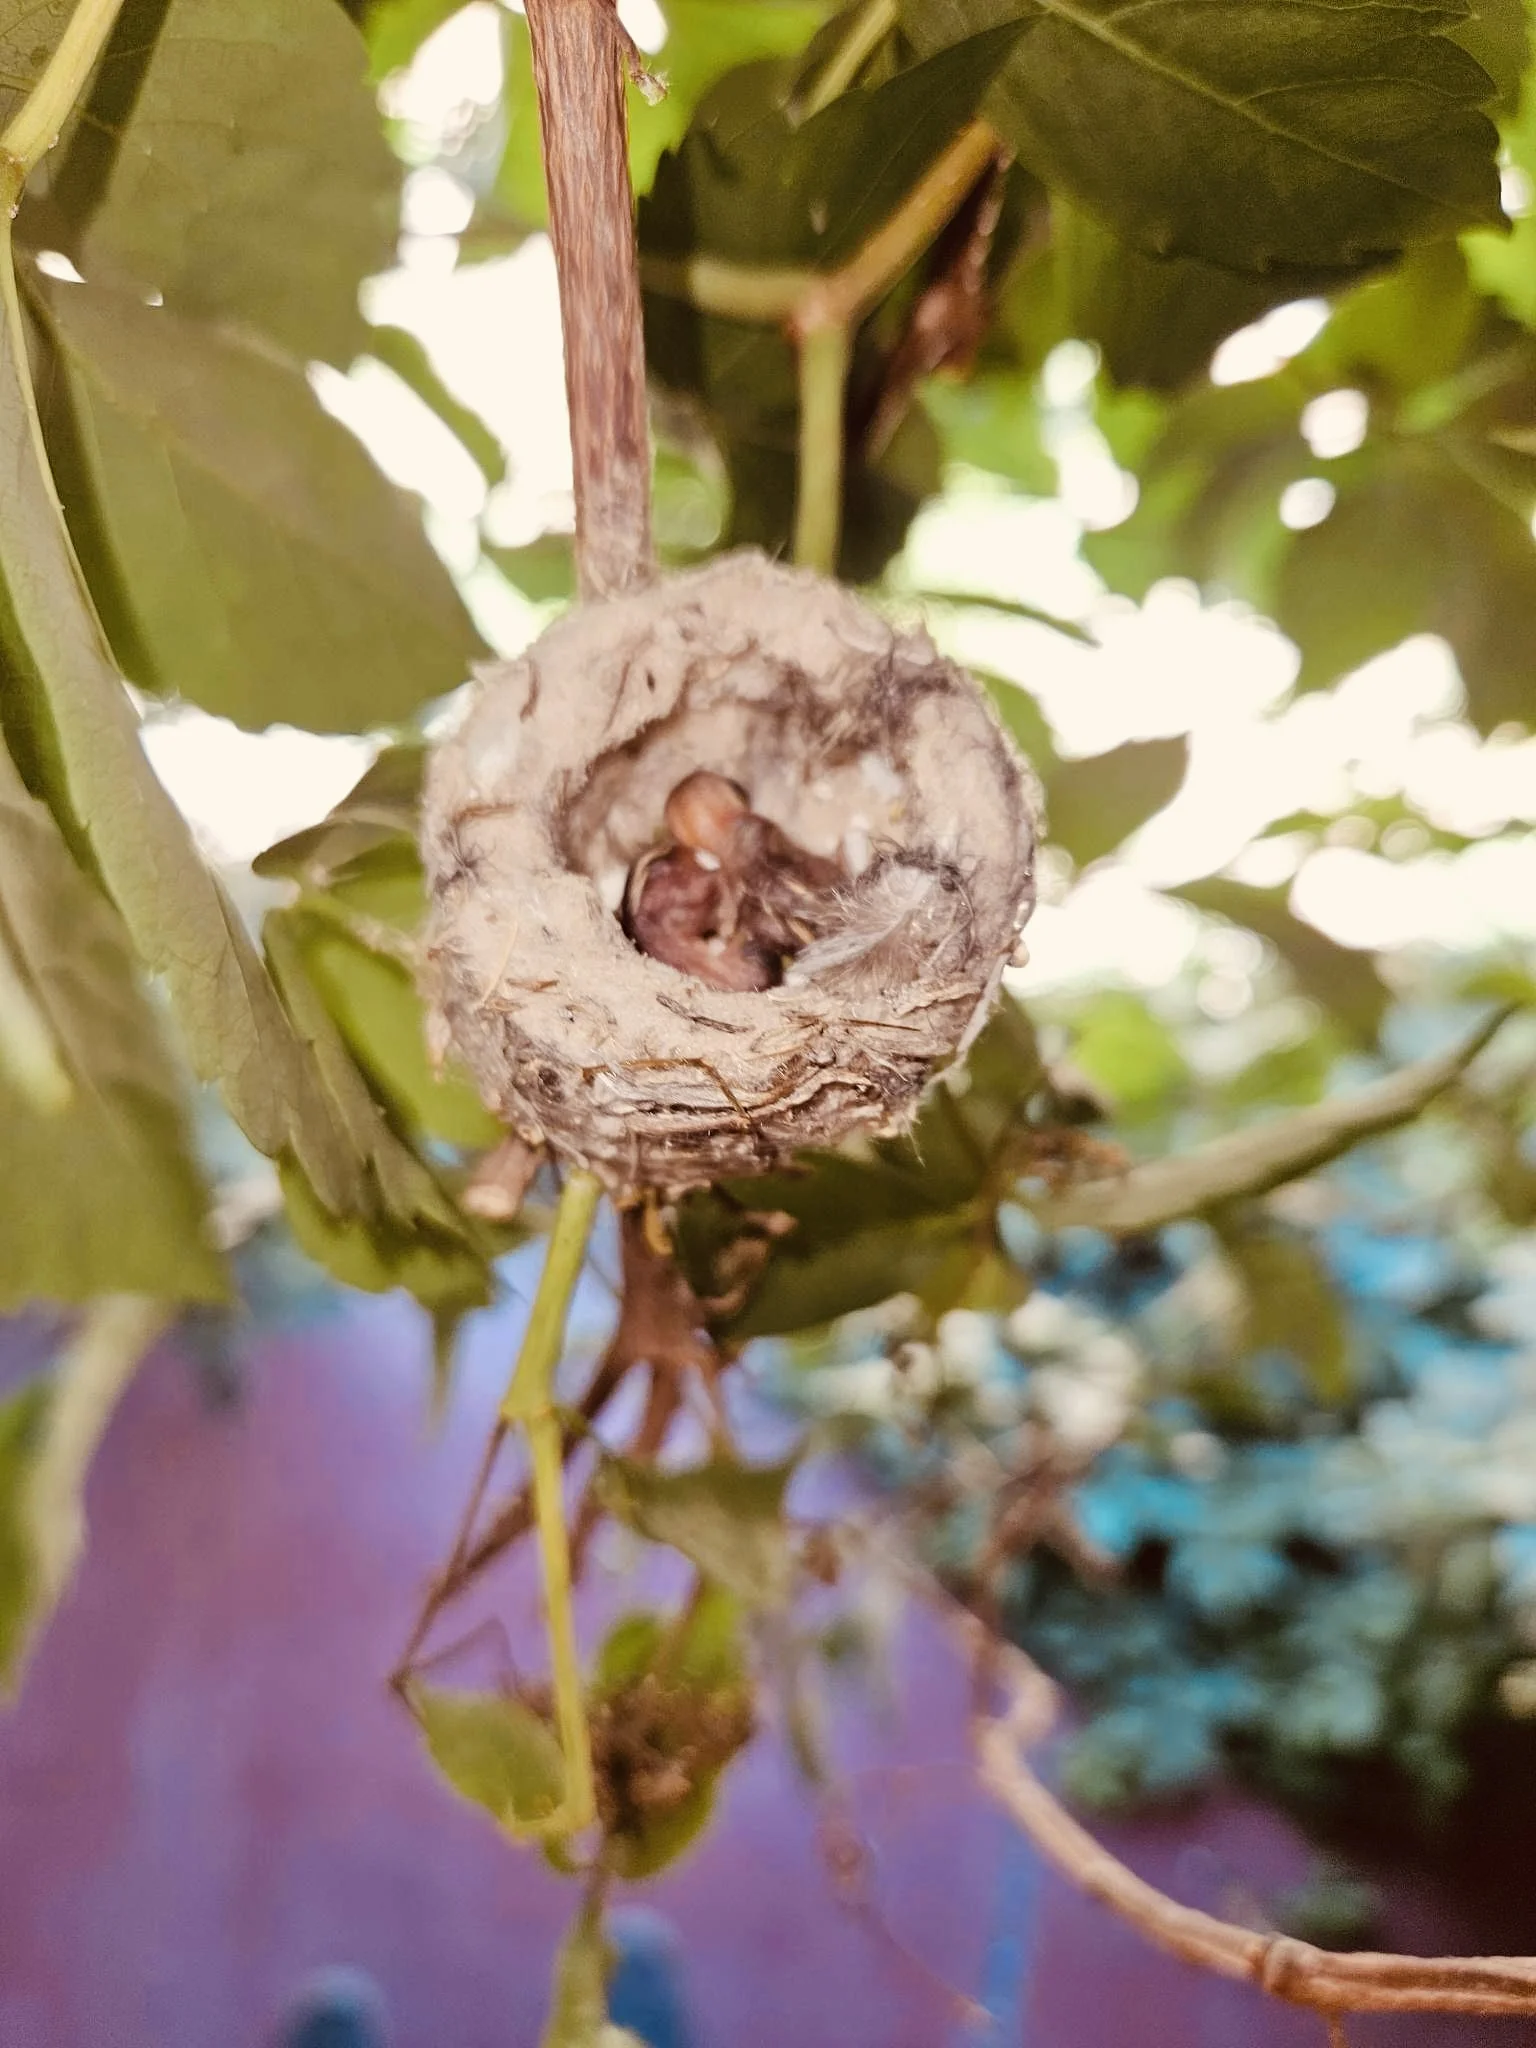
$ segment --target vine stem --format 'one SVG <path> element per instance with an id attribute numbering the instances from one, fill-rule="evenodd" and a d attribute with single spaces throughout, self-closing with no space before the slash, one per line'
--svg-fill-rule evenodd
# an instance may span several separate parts
<path id="1" fill-rule="evenodd" d="M 835 574 L 841 528 L 844 463 L 845 396 L 851 349 L 850 327 L 841 321 L 814 327 L 800 337 L 798 352 L 799 425 L 796 513 L 793 546 L 794 561 L 830 577 Z"/>
<path id="2" fill-rule="evenodd" d="M 543 1268 L 516 1365 L 500 1411 L 501 1424 L 524 1427 L 529 1441 L 535 1516 L 544 1587 L 556 1721 L 565 1762 L 566 1788 L 561 1807 L 538 1826 L 540 1834 L 576 1833 L 596 1817 L 591 1749 L 573 1615 L 571 1567 L 563 1488 L 564 1437 L 552 1400 L 554 1375 L 562 1351 L 569 1306 L 583 1262 L 602 1187 L 594 1174 L 580 1169 L 567 1177 L 556 1212 Z"/>
<path id="3" fill-rule="evenodd" d="M 898 0 L 866 0 L 866 4 L 856 14 L 846 37 L 827 63 L 797 109 L 800 121 L 810 119 L 849 87 L 880 44 L 899 23 Z"/>
<path id="4" fill-rule="evenodd" d="M 0 204 L 14 209 L 28 175 L 54 145 L 111 32 L 124 0 L 80 0 L 42 73 L 12 121 L 0 136 Z"/>
<path id="5" fill-rule="evenodd" d="M 1037 1775 L 1027 1754 L 1049 1731 L 1055 1716 L 1057 1691 L 1023 1653 L 992 1638 L 983 1640 L 986 1654 L 999 1661 L 1012 1698 L 1004 1714 L 977 1727 L 982 1782 L 1030 1836 L 1038 1850 L 1080 1889 L 1103 1904 L 1168 1953 L 1224 1977 L 1252 1982 L 1271 1996 L 1324 2014 L 1338 2043 L 1344 2013 L 1432 2012 L 1527 2017 L 1536 2012 L 1536 1957 L 1411 1957 L 1386 1953 L 1326 1951 L 1292 1937 L 1256 1932 L 1175 1901 L 1132 1872 L 1071 1816 Z"/>
<path id="6" fill-rule="evenodd" d="M 575 556 L 579 588 L 584 599 L 604 598 L 643 584 L 654 574 L 650 505 L 651 469 L 640 287 L 628 170 L 625 73 L 633 52 L 611 0 L 526 0 L 554 256 L 559 284 L 576 510 Z"/>

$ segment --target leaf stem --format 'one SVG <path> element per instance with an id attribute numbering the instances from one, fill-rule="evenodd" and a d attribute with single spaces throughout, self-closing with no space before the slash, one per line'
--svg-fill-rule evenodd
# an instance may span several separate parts
<path id="1" fill-rule="evenodd" d="M 798 351 L 799 405 L 799 439 L 796 510 L 793 549 L 795 562 L 829 576 L 835 574 L 841 528 L 845 429 L 845 395 L 850 356 L 850 330 L 846 324 L 834 323 L 814 327 L 800 336 Z"/>
<path id="2" fill-rule="evenodd" d="M 556 1720 L 565 1761 L 566 1790 L 559 1810 L 539 1825 L 540 1835 L 575 1833 L 589 1825 L 596 1812 L 590 1741 L 572 1607 L 570 1551 L 563 1492 L 563 1432 L 552 1402 L 554 1373 L 561 1353 L 570 1301 L 583 1264 L 601 1189 L 596 1175 L 580 1169 L 567 1178 L 557 1207 L 541 1277 L 511 1382 L 499 1413 L 503 1424 L 523 1424 L 529 1441 L 537 1532 L 544 1587 Z"/>
<path id="3" fill-rule="evenodd" d="M 14 209 L 28 175 L 55 144 L 66 120 L 96 64 L 120 10 L 123 0 L 80 0 L 39 79 L 0 138 L 0 202 Z"/>
<path id="4" fill-rule="evenodd" d="M 875 50 L 898 23 L 898 0 L 868 0 L 856 16 L 845 39 L 834 52 L 796 110 L 800 120 L 809 120 L 848 88 Z"/>
<path id="5" fill-rule="evenodd" d="M 843 266 L 826 272 L 744 265 L 713 257 L 647 259 L 642 271 L 647 286 L 663 295 L 686 299 L 707 314 L 759 324 L 782 323 L 800 335 L 817 326 L 854 322 L 907 270 L 950 217 L 1001 146 L 988 124 L 977 120 L 960 132 L 882 225 L 876 229 Z"/>

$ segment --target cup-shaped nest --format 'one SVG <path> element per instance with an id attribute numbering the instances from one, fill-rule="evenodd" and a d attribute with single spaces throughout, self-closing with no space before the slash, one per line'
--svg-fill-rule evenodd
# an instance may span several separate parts
<path id="1" fill-rule="evenodd" d="M 892 1133 L 907 1124 L 933 1071 L 963 1050 L 982 1021 L 1034 901 L 1034 781 L 974 681 L 919 633 L 897 631 L 838 585 L 746 552 L 564 616 L 524 656 L 488 669 L 464 725 L 437 750 L 427 780 L 422 839 L 432 901 L 425 969 L 435 1041 L 456 1047 L 490 1107 L 521 1137 L 595 1170 L 621 1196 L 649 1187 L 667 1193 L 777 1166 L 802 1147 L 831 1145 L 850 1132 Z M 625 915 L 638 865 L 659 845 L 669 793 L 699 769 L 732 778 L 756 813 L 838 878 L 823 891 L 803 949 L 785 954 L 778 986 L 731 990 L 640 950 Z"/>

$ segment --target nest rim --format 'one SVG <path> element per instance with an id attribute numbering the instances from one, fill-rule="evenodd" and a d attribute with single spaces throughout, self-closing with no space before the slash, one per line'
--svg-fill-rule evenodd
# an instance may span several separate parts
<path id="1" fill-rule="evenodd" d="M 563 615 L 520 657 L 484 669 L 464 724 L 433 751 L 423 805 L 422 846 L 431 900 L 424 980 L 434 1044 L 456 1048 L 491 1110 L 521 1139 L 595 1172 L 621 1198 L 652 1188 L 668 1196 L 724 1178 L 762 1173 L 857 1131 L 891 1135 L 909 1122 L 932 1074 L 964 1051 L 987 1012 L 1031 909 L 1038 798 L 1032 776 L 976 682 L 918 631 L 902 630 L 828 579 L 745 550 Z M 656 836 L 659 800 L 679 764 L 716 767 L 752 785 L 755 806 L 815 850 L 834 851 L 836 821 L 888 806 L 878 844 L 967 873 L 976 932 L 961 968 L 841 999 L 812 980 L 752 992 L 719 990 L 636 949 L 618 919 L 623 871 Z M 696 759 L 724 737 L 753 759 Z"/>

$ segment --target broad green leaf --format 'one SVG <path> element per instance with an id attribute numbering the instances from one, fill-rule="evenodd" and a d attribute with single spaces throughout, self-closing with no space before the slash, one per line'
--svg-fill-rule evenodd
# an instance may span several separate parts
<path id="1" fill-rule="evenodd" d="M 1463 238 L 1471 273 L 1480 289 L 1495 295 L 1512 315 L 1530 327 L 1536 327 L 1536 207 L 1528 207 L 1505 236 L 1481 230 Z M 1527 73 L 1516 112 L 1504 122 L 1503 139 L 1512 166 L 1536 187 L 1536 76 Z"/>
<path id="2" fill-rule="evenodd" d="M 1005 728 L 1039 775 L 1043 774 L 1056 759 L 1054 738 L 1049 724 L 1035 697 L 1023 686 L 1010 679 L 983 673 L 979 676 Z"/>
<path id="3" fill-rule="evenodd" d="M 640 208 L 641 247 L 648 257 L 686 257 L 702 252 L 747 263 L 836 267 L 884 223 L 959 129 L 973 117 L 989 84 L 1019 38 L 1019 25 L 1009 23 L 969 37 L 875 87 L 851 89 L 807 120 L 796 122 L 790 107 L 795 67 L 765 60 L 733 71 L 705 97 L 678 148 L 662 159 L 651 194 Z"/>
<path id="4" fill-rule="evenodd" d="M 925 54 L 1010 18 L 1027 28 L 986 108 L 989 116 L 1030 168 L 1152 255 L 1187 255 L 1261 274 L 1282 265 L 1348 267 L 1409 245 L 1500 220 L 1494 126 L 1478 109 L 1496 94 L 1490 75 L 1445 33 L 1467 18 L 1467 6 L 1405 0 L 1230 0 L 1218 10 L 1181 0 L 1148 0 L 1134 8 L 1106 0 L 902 0 L 902 25 Z"/>
<path id="5" fill-rule="evenodd" d="M 1493 80 L 1497 95 L 1490 106 L 1498 114 L 1514 110 L 1519 101 L 1521 85 L 1531 54 L 1532 30 L 1528 0 L 1474 0 L 1468 13 L 1451 31 L 1455 41 L 1468 51 Z"/>
<path id="6" fill-rule="evenodd" d="M 434 1171 L 398 1133 L 367 1086 L 310 975 L 288 913 L 269 916 L 264 933 L 272 973 L 295 1026 L 310 1050 L 332 1114 L 362 1166 L 362 1200 L 338 1214 L 319 1200 L 306 1177 L 285 1160 L 279 1164 L 289 1219 L 300 1245 L 344 1283 L 377 1292 L 404 1286 L 434 1312 L 478 1306 L 490 1297 L 492 1239 L 459 1209 Z"/>
<path id="7" fill-rule="evenodd" d="M 1453 375 L 1475 347 L 1490 311 L 1470 288 L 1465 257 L 1457 243 L 1449 241 L 1409 252 L 1387 272 L 1358 286 L 1338 301 L 1324 330 L 1298 361 L 1295 372 L 1321 391 L 1333 385 L 1360 384 L 1373 396 L 1386 384 L 1391 392 L 1405 394 Z"/>
<path id="8" fill-rule="evenodd" d="M 35 84 L 73 9 L 72 0 L 4 0 L 0 7 L 0 127 L 9 123 L 31 86 Z"/>
<path id="9" fill-rule="evenodd" d="M 724 456 L 733 494 L 728 543 L 782 552 L 791 537 L 796 476 L 798 401 L 793 349 L 778 329 L 698 314 L 685 299 L 657 285 L 657 268 L 702 253 L 750 265 L 837 266 L 883 224 L 972 114 L 1016 31 L 1006 26 L 870 88 L 855 87 L 803 122 L 791 110 L 799 68 L 788 61 L 759 61 L 730 72 L 705 96 L 678 148 L 664 157 L 638 216 L 642 252 L 651 266 L 646 306 L 647 356 L 658 382 L 701 403 Z M 924 413 L 914 408 L 876 463 L 869 462 L 856 424 L 877 399 L 887 357 L 865 323 L 850 375 L 849 441 L 840 572 L 847 580 L 871 580 L 898 546 L 918 504 L 938 486 L 939 447 Z"/>
<path id="10" fill-rule="evenodd" d="M 91 1304 L 48 1377 L 31 1382 L 0 1404 L 0 1697 L 16 1689 L 29 1649 L 72 1579 L 87 1537 L 83 1495 L 91 1461 L 133 1374 L 172 1318 L 164 1303 L 131 1295 L 110 1295 Z"/>
<path id="11" fill-rule="evenodd" d="M 348 920 L 336 899 L 308 896 L 290 910 L 270 914 L 284 920 L 303 958 L 305 968 L 374 1093 L 415 1136 L 429 1136 L 464 1148 L 485 1148 L 497 1143 L 504 1133 L 460 1069 L 451 1066 L 440 1075 L 434 1071 L 425 1046 L 422 1001 L 411 969 L 396 955 L 368 942 L 366 924 Z"/>
<path id="12" fill-rule="evenodd" d="M 515 1830 L 539 1823 L 556 1810 L 564 1793 L 565 1773 L 559 1743 L 552 1729 L 534 1710 L 515 1697 L 498 1693 L 448 1690 L 413 1685 L 410 1697 L 433 1762 L 458 1793 L 487 1810 L 500 1825 Z"/>
<path id="13" fill-rule="evenodd" d="M 188 699 L 252 729 L 281 721 L 320 731 L 352 731 L 394 722 L 464 680 L 477 639 L 446 572 L 424 536 L 418 505 L 386 480 L 350 433 L 321 410 L 300 362 L 236 332 L 142 304 L 136 296 L 35 279 L 29 291 L 62 366 L 45 422 L 76 544 L 114 645 L 131 679 L 143 688 Z"/>
<path id="14" fill-rule="evenodd" d="M 1252 930 L 1270 943 L 1292 972 L 1299 986 L 1359 1041 L 1373 1046 L 1378 1036 L 1388 997 L 1371 953 L 1342 946 L 1289 911 L 1283 892 L 1261 890 L 1221 877 L 1210 877 L 1169 892 L 1200 909 Z"/>
<path id="15" fill-rule="evenodd" d="M 311 887 L 327 888 L 339 880 L 355 865 L 388 851 L 415 858 L 418 878 L 421 870 L 416 851 L 417 824 L 426 750 L 422 741 L 404 741 L 383 749 L 346 797 L 320 822 L 266 849 L 252 864 L 261 876 L 289 878 Z"/>
<path id="16" fill-rule="evenodd" d="M 397 230 L 401 168 L 387 148 L 367 78 L 367 55 L 361 36 L 339 7 L 306 0 L 127 0 L 78 119 L 49 165 L 40 217 L 24 219 L 20 239 L 65 249 L 93 286 L 163 296 L 165 309 L 184 318 L 254 328 L 285 353 L 346 364 L 365 340 L 356 294 L 360 279 L 389 266 Z"/>
<path id="17" fill-rule="evenodd" d="M 1093 997 L 1078 1016 L 1071 1046 L 1071 1063 L 1093 1084 L 1104 1091 L 1122 1120 L 1166 1113 L 1188 1081 L 1188 1067 L 1173 1033 L 1142 998 L 1128 991 L 1109 989 Z"/>
<path id="18" fill-rule="evenodd" d="M 1188 740 L 1183 736 L 1126 743 L 1103 754 L 1058 764 L 1049 774 L 1047 785 L 1047 839 L 1064 848 L 1081 868 L 1111 852 L 1174 797 L 1183 781 L 1188 761 Z"/>
<path id="19" fill-rule="evenodd" d="M 28 1507 L 28 1485 L 52 1394 L 47 1378 L 36 1378 L 0 1400 L 0 1689 L 8 1693 L 31 1632 L 38 1579 L 37 1561 Z"/>
<path id="20" fill-rule="evenodd" d="M 746 1670 L 740 1638 L 740 1601 L 721 1585 L 704 1583 L 692 1604 L 680 1633 L 674 1619 L 649 1611 L 626 1615 L 610 1631 L 598 1653 L 592 1679 L 594 1697 L 608 1695 L 636 1682 L 664 1656 L 665 1668 L 674 1679 L 704 1691 L 742 1684 Z"/>
<path id="21" fill-rule="evenodd" d="M 1277 305 L 1333 291 L 1349 281 L 1354 272 L 1277 266 L 1261 273 L 1225 268 L 1193 256 L 1155 256 L 1118 237 L 1091 214 L 1057 197 L 1052 206 L 1053 239 L 1051 255 L 1063 304 L 1063 331 L 1097 344 L 1112 381 L 1163 392 L 1175 390 L 1206 369 L 1218 344 Z"/>
<path id="22" fill-rule="evenodd" d="M 181 1075 L 167 1051 L 118 919 L 71 858 L 48 812 L 25 792 L 8 757 L 0 750 L 0 1158 L 0 1309 L 13 1310 L 35 1299 L 75 1304 L 118 1292 L 215 1301 L 228 1295 L 228 1277 L 209 1237 L 206 1190 L 192 1157 Z"/>
<path id="23" fill-rule="evenodd" d="M 1288 1354 L 1300 1368 L 1316 1400 L 1338 1406 L 1350 1392 L 1353 1378 L 1349 1327 L 1340 1298 L 1315 1247 L 1303 1236 L 1232 1217 L 1214 1219 L 1226 1259 L 1241 1285 L 1240 1342 L 1248 1357 L 1271 1350 Z"/>
<path id="24" fill-rule="evenodd" d="M 1536 642 L 1536 556 L 1529 521 L 1472 474 L 1464 447 L 1438 447 L 1427 439 L 1371 445 L 1329 467 L 1339 496 L 1327 519 L 1297 536 L 1284 558 L 1273 615 L 1302 650 L 1301 688 L 1323 686 L 1416 632 L 1440 633 L 1453 647 L 1466 689 L 1468 716 L 1485 732 L 1508 720 L 1533 720 L 1531 649 Z"/>
<path id="25" fill-rule="evenodd" d="M 1275 376 L 1238 385 L 1198 387 L 1170 409 L 1138 465 L 1140 492 L 1131 517 L 1114 528 L 1085 536 L 1083 554 L 1113 588 L 1140 600 L 1161 577 L 1182 576 L 1268 609 L 1276 563 L 1292 540 L 1278 517 L 1279 498 L 1286 484 L 1319 468 L 1300 432 L 1300 414 L 1312 392 L 1292 368 Z"/>
<path id="26" fill-rule="evenodd" d="M 1016 370 L 982 373 L 959 383 L 933 378 L 925 388 L 924 405 L 936 428 L 945 459 L 1002 476 L 1033 496 L 1048 498 L 1055 495 L 1058 478 L 1056 463 L 1043 444 L 1041 412 L 1031 387 Z"/>
<path id="27" fill-rule="evenodd" d="M 362 1167 L 326 1101 L 315 1067 L 306 1055 L 242 926 L 141 750 L 134 711 L 108 650 L 63 524 L 33 416 L 5 228 L 0 225 L 0 286 L 9 301 L 0 334 L 0 467 L 8 481 L 0 500 L 0 712 L 11 753 L 34 795 L 43 796 L 77 852 L 93 863 L 146 968 L 163 976 L 194 1068 L 204 1079 L 220 1081 L 235 1119 L 257 1148 L 273 1158 L 292 1152 L 330 1210 L 356 1213 L 363 1196 Z"/>
<path id="28" fill-rule="evenodd" d="M 1138 1235 L 1180 1218 L 1201 1215 L 1230 1202 L 1260 1194 L 1313 1171 L 1357 1143 L 1412 1120 L 1457 1078 L 1510 1014 L 1501 1009 L 1450 1051 L 1421 1060 L 1350 1094 L 1259 1123 L 1206 1144 L 1190 1154 L 1154 1160 L 1036 1203 L 1036 1212 L 1046 1229 L 1092 1228 L 1118 1235 Z"/>
<path id="29" fill-rule="evenodd" d="M 695 1467 L 671 1472 L 617 1457 L 605 1459 L 598 1483 L 600 1500 L 610 1513 L 648 1539 L 680 1550 L 709 1579 L 752 1606 L 774 1605 L 786 1598 L 792 1575 L 792 1563 L 783 1515 L 783 1494 L 793 1466 L 750 1468 L 720 1457 Z"/>
<path id="30" fill-rule="evenodd" d="M 572 535 L 560 533 L 549 533 L 513 549 L 484 543 L 482 551 L 525 598 L 535 603 L 567 602 L 575 595 L 575 572 Z"/>
<path id="31" fill-rule="evenodd" d="M 996 1244 L 992 1210 L 1010 1176 L 1009 1153 L 1043 1073 L 1033 1033 L 1019 1006 L 1004 996 L 960 1069 L 935 1083 L 910 1134 L 858 1151 L 806 1155 L 797 1167 L 778 1174 L 729 1183 L 720 1193 L 685 1203 L 680 1215 L 680 1249 L 699 1293 L 718 1294 L 717 1261 L 727 1266 L 743 1212 L 776 1215 L 783 1230 L 743 1306 L 724 1323 L 733 1340 L 803 1329 L 906 1292 L 917 1293 L 934 1314 L 959 1304 L 986 1269 Z"/>

